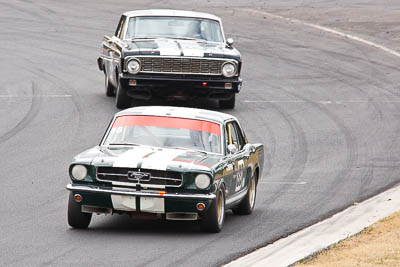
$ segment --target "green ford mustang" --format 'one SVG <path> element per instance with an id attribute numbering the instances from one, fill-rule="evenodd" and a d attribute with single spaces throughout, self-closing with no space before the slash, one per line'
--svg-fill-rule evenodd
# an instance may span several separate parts
<path id="1" fill-rule="evenodd" d="M 72 182 L 66 186 L 70 192 L 68 210 L 68 223 L 73 228 L 88 228 L 93 213 L 127 213 L 134 217 L 160 217 L 170 220 L 199 220 L 202 230 L 210 232 L 219 232 L 223 228 L 226 209 L 232 209 L 235 214 L 249 214 L 254 210 L 257 184 L 263 169 L 264 155 L 263 144 L 249 144 L 245 134 L 235 117 L 219 112 L 197 109 L 177 107 L 137 107 L 121 111 L 114 116 L 99 145 L 81 153 L 74 158 L 69 168 L 69 172 Z"/>

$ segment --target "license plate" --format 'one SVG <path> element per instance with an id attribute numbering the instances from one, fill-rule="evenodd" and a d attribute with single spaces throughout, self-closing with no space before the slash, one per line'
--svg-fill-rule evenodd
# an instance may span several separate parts
<path id="1" fill-rule="evenodd" d="M 112 204 L 114 209 L 116 210 L 129 211 L 135 211 L 136 209 L 136 197 L 134 196 L 127 196 L 115 195 L 111 195 Z"/>
<path id="2" fill-rule="evenodd" d="M 140 211 L 146 212 L 157 213 L 164 213 L 165 211 L 165 200 L 164 198 L 144 197 L 140 197 Z"/>

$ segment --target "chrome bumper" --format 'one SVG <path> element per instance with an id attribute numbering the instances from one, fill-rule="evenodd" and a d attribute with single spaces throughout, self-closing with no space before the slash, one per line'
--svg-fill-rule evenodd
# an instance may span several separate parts
<path id="1" fill-rule="evenodd" d="M 203 199 L 211 200 L 217 197 L 213 194 L 199 194 L 177 193 L 173 193 L 155 192 L 141 191 L 137 191 L 118 189 L 113 189 L 95 186 L 87 185 L 81 185 L 67 184 L 66 189 L 72 191 L 77 191 L 91 193 L 101 193 L 117 195 L 134 196 L 153 197 L 164 198 L 187 199 Z"/>

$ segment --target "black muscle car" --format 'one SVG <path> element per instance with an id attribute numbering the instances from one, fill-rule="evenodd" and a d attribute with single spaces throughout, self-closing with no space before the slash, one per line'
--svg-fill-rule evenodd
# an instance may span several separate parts
<path id="1" fill-rule="evenodd" d="M 235 94 L 240 91 L 242 81 L 240 77 L 241 63 L 240 53 L 232 46 L 233 42 L 232 38 L 225 39 L 223 29 L 220 18 L 209 14 L 191 11 L 169 10 L 142 10 L 124 13 L 121 17 L 114 36 L 104 36 L 101 48 L 101 54 L 98 60 L 98 68 L 105 73 L 105 91 L 107 96 L 116 96 L 116 106 L 121 109 L 131 106 L 133 99 L 140 100 L 149 100 L 153 98 L 192 100 L 198 98 L 217 99 L 221 108 L 235 108 Z"/>
<path id="2" fill-rule="evenodd" d="M 68 210 L 68 223 L 73 228 L 88 228 L 93 213 L 127 213 L 134 217 L 158 217 L 170 220 L 199 220 L 202 230 L 218 233 L 223 227 L 226 209 L 232 209 L 235 214 L 251 214 L 254 208 L 257 184 L 262 174 L 264 158 L 263 144 L 250 144 L 243 130 L 236 118 L 227 114 L 199 109 L 176 107 L 162 107 L 150 106 L 127 109 L 116 114 L 113 118 L 100 144 L 76 156 L 69 167 L 69 174 L 72 182 L 66 186 L 70 192 Z"/>

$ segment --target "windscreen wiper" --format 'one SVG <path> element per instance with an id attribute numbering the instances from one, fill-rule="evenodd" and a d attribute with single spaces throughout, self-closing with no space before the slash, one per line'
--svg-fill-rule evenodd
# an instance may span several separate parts
<path id="1" fill-rule="evenodd" d="M 158 38 L 156 37 L 137 37 L 135 38 L 130 39 L 127 41 L 133 41 L 131 42 L 138 41 L 144 40 L 143 41 L 149 40 L 153 40 Z"/>
<path id="2" fill-rule="evenodd" d="M 107 145 L 110 146 L 117 145 L 128 146 L 140 146 L 140 144 L 132 143 L 111 143 Z"/>
<path id="3" fill-rule="evenodd" d="M 207 42 L 206 40 L 197 38 L 187 37 L 169 37 L 169 39 L 176 39 L 180 40 L 178 39 L 185 40 L 194 40 L 200 42 Z"/>
<path id="4" fill-rule="evenodd" d="M 164 148 L 179 149 L 187 150 L 190 151 L 197 152 L 205 154 L 207 154 L 209 153 L 205 151 L 192 148 L 182 147 L 177 146 L 173 147 L 168 146 L 164 146 Z"/>

